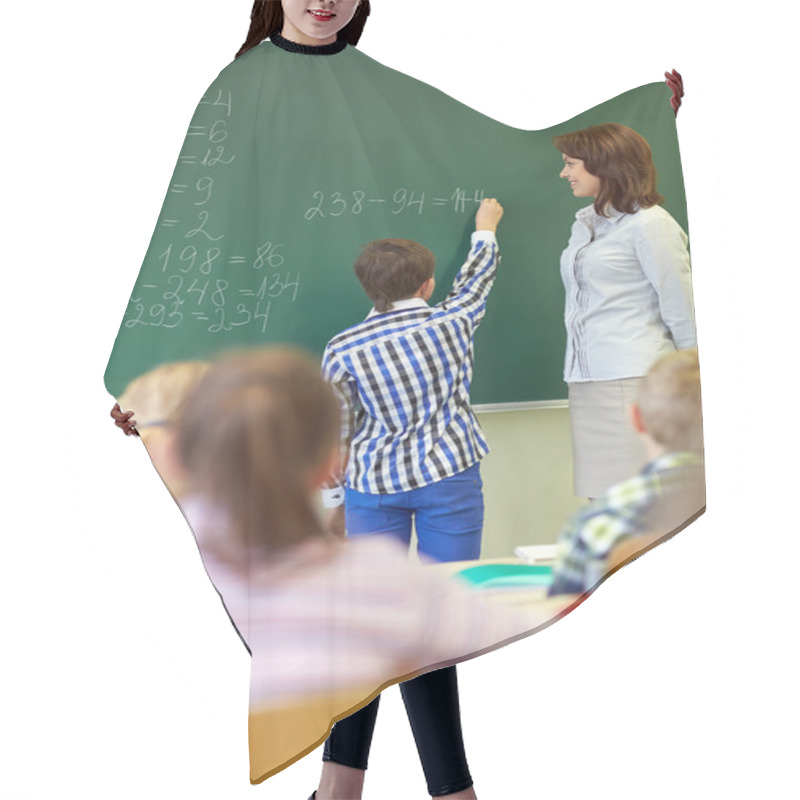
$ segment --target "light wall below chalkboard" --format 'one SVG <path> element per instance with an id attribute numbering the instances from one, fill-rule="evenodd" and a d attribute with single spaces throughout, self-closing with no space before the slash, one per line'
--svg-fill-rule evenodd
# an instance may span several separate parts
<path id="1" fill-rule="evenodd" d="M 478 413 L 479 421 L 492 449 L 481 464 L 486 511 L 481 558 L 510 558 L 517 545 L 554 543 L 565 520 L 586 501 L 575 497 L 572 490 L 572 458 L 568 411 L 563 403 L 560 407 L 505 411 L 501 413 Z"/>

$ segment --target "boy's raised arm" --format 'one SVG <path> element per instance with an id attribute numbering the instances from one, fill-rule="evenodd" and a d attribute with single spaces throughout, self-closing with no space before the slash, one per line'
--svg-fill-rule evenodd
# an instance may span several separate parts
<path id="1" fill-rule="evenodd" d="M 481 204 L 476 214 L 475 225 L 469 256 L 456 277 L 451 291 L 441 305 L 449 310 L 456 305 L 463 306 L 468 313 L 477 315 L 475 322 L 479 321 L 484 309 L 486 298 L 492 286 L 499 261 L 498 245 L 495 237 L 496 231 L 504 212 L 503 208 L 495 198 L 486 198 Z"/>

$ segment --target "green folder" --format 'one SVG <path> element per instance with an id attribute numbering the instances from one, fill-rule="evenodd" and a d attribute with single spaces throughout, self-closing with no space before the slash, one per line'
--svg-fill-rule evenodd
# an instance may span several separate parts
<path id="1" fill-rule="evenodd" d="M 455 574 L 476 588 L 487 589 L 503 588 L 512 589 L 519 589 L 549 586 L 552 581 L 553 571 L 551 566 L 543 565 L 517 564 L 487 564 L 467 568 Z"/>

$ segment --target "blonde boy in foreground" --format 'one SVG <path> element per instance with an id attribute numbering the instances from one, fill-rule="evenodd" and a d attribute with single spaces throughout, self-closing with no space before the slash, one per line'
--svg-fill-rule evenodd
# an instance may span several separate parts
<path id="1" fill-rule="evenodd" d="M 698 355 L 696 348 L 675 352 L 657 361 L 642 382 L 636 402 L 630 409 L 631 423 L 644 442 L 650 461 L 638 475 L 613 486 L 603 495 L 576 513 L 562 530 L 550 595 L 591 592 L 614 567 L 684 525 L 705 508 L 701 398 Z"/>

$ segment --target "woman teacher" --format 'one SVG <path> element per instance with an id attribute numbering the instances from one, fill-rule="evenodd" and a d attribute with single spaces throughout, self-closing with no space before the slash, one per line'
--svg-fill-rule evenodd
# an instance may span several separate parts
<path id="1" fill-rule="evenodd" d="M 696 346 L 690 265 L 686 234 L 661 204 L 664 198 L 656 191 L 656 173 L 649 144 L 639 133 L 621 124 L 609 123 L 554 137 L 553 143 L 562 153 L 564 165 L 559 177 L 568 181 L 575 197 L 593 198 L 593 203 L 577 212 L 569 241 L 560 259 L 560 270 L 566 293 L 565 320 L 567 339 L 564 379 L 568 386 L 574 462 L 574 488 L 577 496 L 597 497 L 610 486 L 637 473 L 647 458 L 626 417 L 638 384 L 654 361 L 669 352 Z"/>

